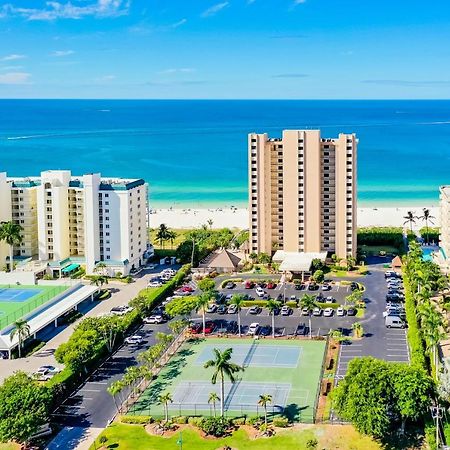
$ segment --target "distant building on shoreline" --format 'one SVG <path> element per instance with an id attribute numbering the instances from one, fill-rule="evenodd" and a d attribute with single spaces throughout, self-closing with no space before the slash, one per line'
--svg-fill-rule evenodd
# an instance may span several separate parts
<path id="1" fill-rule="evenodd" d="M 13 221 L 23 227 L 22 243 L 14 248 L 14 263 L 26 262 L 31 259 L 43 262 L 47 272 L 57 276 L 75 271 L 82 265 L 88 274 L 92 273 L 99 262 L 106 264 L 105 273 L 111 275 L 119 273 L 126 275 L 143 264 L 148 245 L 147 222 L 148 186 L 143 179 L 102 178 L 98 173 L 74 177 L 69 170 L 50 170 L 41 173 L 41 177 L 19 178 L 8 178 L 6 173 L 0 173 L 0 221 Z M 7 244 L 0 242 L 0 270 L 9 262 L 9 250 Z"/>
<path id="2" fill-rule="evenodd" d="M 326 252 L 342 258 L 356 255 L 356 235 L 357 149 L 358 141 L 355 134 L 341 134 L 335 139 L 321 139 L 320 130 L 284 130 L 281 139 L 269 138 L 268 134 L 248 134 L 249 170 L 249 239 L 251 252 L 270 254 L 279 249 L 285 252 L 312 253 Z"/>
<path id="3" fill-rule="evenodd" d="M 445 270 L 448 272 L 450 264 L 449 256 L 450 254 L 450 186 L 441 186 L 439 190 L 440 190 L 440 206 L 439 211 L 440 233 L 439 243 L 441 250 L 441 255 L 439 255 L 443 257 L 443 263 L 445 266 Z"/>

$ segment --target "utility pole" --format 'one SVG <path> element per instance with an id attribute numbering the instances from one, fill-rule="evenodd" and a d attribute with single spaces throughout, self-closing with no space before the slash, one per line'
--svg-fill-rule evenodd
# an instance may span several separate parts
<path id="1" fill-rule="evenodd" d="M 440 407 L 438 403 L 437 402 L 436 406 L 431 407 L 431 413 L 432 417 L 436 422 L 436 448 L 438 449 L 440 448 L 439 441 L 439 421 L 443 416 L 443 414 L 444 408 Z"/>

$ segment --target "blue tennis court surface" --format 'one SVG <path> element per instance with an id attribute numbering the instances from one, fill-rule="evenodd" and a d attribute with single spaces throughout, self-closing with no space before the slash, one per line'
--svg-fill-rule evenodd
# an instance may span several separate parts
<path id="1" fill-rule="evenodd" d="M 247 367 L 275 367 L 296 368 L 298 365 L 301 351 L 301 347 L 297 346 L 281 346 L 283 345 L 259 346 L 256 342 L 252 344 L 234 344 L 232 356 L 231 360 L 236 364 Z M 207 361 L 214 358 L 213 348 L 218 349 L 222 351 L 228 348 L 229 344 L 221 345 L 206 345 L 196 360 L 196 365 L 202 365 Z"/>
<path id="2" fill-rule="evenodd" d="M 0 289 L 0 302 L 25 302 L 31 298 L 41 293 L 43 291 L 40 289 L 23 289 L 9 288 Z"/>

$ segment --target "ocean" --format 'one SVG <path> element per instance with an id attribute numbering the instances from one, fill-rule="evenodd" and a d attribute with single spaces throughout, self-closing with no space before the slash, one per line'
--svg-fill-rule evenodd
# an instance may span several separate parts
<path id="1" fill-rule="evenodd" d="M 6 171 L 11 176 L 31 176 L 47 169 L 69 169 L 75 174 L 99 172 L 104 176 L 142 177 L 150 183 L 151 207 L 172 207 L 245 206 L 247 201 L 247 133 L 252 132 L 267 132 L 273 137 L 280 137 L 282 129 L 296 129 L 321 128 L 323 137 L 335 137 L 339 132 L 356 133 L 359 139 L 358 164 L 358 206 L 437 205 L 439 185 L 450 184 L 450 101 L 382 101 L 212 100 L 141 100 L 0 100 L 0 171 Z"/>

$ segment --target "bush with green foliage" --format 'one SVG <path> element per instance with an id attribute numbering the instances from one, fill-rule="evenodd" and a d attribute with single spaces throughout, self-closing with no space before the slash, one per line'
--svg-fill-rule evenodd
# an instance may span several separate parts
<path id="1" fill-rule="evenodd" d="M 317 269 L 313 274 L 312 279 L 317 283 L 321 283 L 324 281 L 325 277 L 323 270 Z"/>
<path id="2" fill-rule="evenodd" d="M 272 422 L 275 427 L 285 428 L 289 426 L 289 421 L 287 418 L 283 417 L 275 417 Z"/>
<path id="3" fill-rule="evenodd" d="M 246 424 L 246 417 L 240 417 L 232 419 L 232 422 L 234 426 L 241 426 Z"/>
<path id="4" fill-rule="evenodd" d="M 224 417 L 206 417 L 199 423 L 199 428 L 208 435 L 216 437 L 222 437 L 228 433 L 231 425 L 231 421 Z"/>
<path id="5" fill-rule="evenodd" d="M 177 417 L 173 417 L 172 420 L 174 423 L 182 425 L 188 423 L 188 417 L 186 416 L 179 416 Z"/>
<path id="6" fill-rule="evenodd" d="M 438 243 L 440 234 L 440 229 L 437 227 L 428 227 L 428 231 L 426 227 L 422 227 L 419 231 L 420 235 L 425 239 L 426 242 L 427 238 L 429 243 L 433 242 Z"/>
<path id="7" fill-rule="evenodd" d="M 126 415 L 124 416 L 120 416 L 120 422 L 123 423 L 127 424 L 144 425 L 149 424 L 153 422 L 153 418 L 151 416 L 131 415 Z"/>

